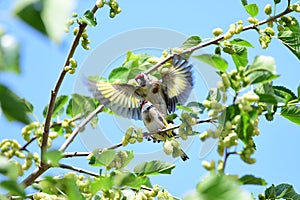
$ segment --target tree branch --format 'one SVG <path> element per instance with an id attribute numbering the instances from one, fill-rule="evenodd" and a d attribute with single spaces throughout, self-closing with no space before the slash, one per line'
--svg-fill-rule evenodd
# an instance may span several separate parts
<path id="1" fill-rule="evenodd" d="M 72 45 L 67 56 L 65 63 L 62 68 L 62 70 L 56 83 L 53 90 L 51 91 L 51 95 L 46 115 L 44 130 L 42 138 L 41 153 L 41 161 L 40 166 L 36 168 L 33 172 L 22 181 L 22 182 L 26 188 L 27 187 L 33 183 L 38 177 L 50 168 L 50 166 L 43 162 L 44 153 L 46 152 L 47 148 L 48 139 L 51 122 L 51 116 L 52 116 L 56 98 L 57 95 L 64 78 L 67 72 L 67 71 L 64 70 L 65 66 L 69 65 L 69 59 L 72 58 L 79 43 L 80 39 L 81 36 L 87 25 L 85 24 L 80 24 L 79 26 L 79 30 L 73 41 Z M 98 8 L 95 4 L 91 12 L 96 13 L 96 12 Z"/>
<path id="2" fill-rule="evenodd" d="M 155 132 L 145 132 L 143 133 L 144 137 L 149 136 L 156 134 L 158 134 L 165 133 L 165 132 L 177 129 L 181 126 L 179 125 L 178 125 L 168 128 Z M 207 118 L 209 119 L 200 120 L 196 122 L 197 123 L 193 125 L 204 123 L 211 123 L 215 121 L 217 119 L 215 118 Z"/>
<path id="3" fill-rule="evenodd" d="M 51 116 L 52 116 L 56 98 L 59 90 L 64 78 L 67 73 L 68 72 L 64 70 L 65 66 L 69 66 L 69 59 L 72 58 L 79 43 L 81 36 L 85 29 L 87 25 L 88 24 L 80 24 L 79 26 L 79 30 L 76 36 L 75 37 L 69 52 L 66 59 L 65 63 L 62 68 L 62 70 L 56 83 L 53 90 L 51 91 L 51 95 L 46 117 L 43 135 L 42 139 L 41 152 L 41 161 L 42 163 L 44 153 L 46 152 L 47 148 L 48 139 L 49 131 L 51 123 Z M 92 10 L 94 14 L 98 9 L 96 5 L 95 5 Z"/>
<path id="4" fill-rule="evenodd" d="M 85 127 L 86 124 L 91 121 L 93 117 L 95 117 L 98 113 L 102 112 L 102 111 L 104 107 L 105 106 L 101 105 L 99 106 L 82 121 L 73 131 L 70 136 L 63 144 L 60 148 L 59 150 L 63 152 L 72 142 L 76 136 L 77 136 L 81 129 Z"/>
<path id="5" fill-rule="evenodd" d="M 183 52 L 178 55 L 181 55 L 190 54 L 197 50 L 198 50 L 202 48 L 213 44 L 217 44 L 220 41 L 224 39 L 224 35 L 221 35 L 207 42 L 201 43 L 197 45 L 184 50 L 183 51 Z M 242 32 L 245 31 L 252 29 L 257 29 L 257 27 L 268 23 L 289 13 L 293 12 L 293 10 L 289 9 L 289 6 L 287 9 L 282 12 L 267 19 L 261 21 L 257 24 L 252 24 L 244 27 L 242 31 Z M 168 55 L 168 56 L 144 72 L 146 74 L 148 74 L 154 71 L 169 60 L 173 58 L 173 55 Z"/>
<path id="6" fill-rule="evenodd" d="M 25 187 L 25 188 L 29 186 L 34 183 L 35 180 L 46 171 L 50 168 L 50 166 L 46 164 L 45 164 L 38 166 L 33 172 L 22 181 L 22 183 Z"/>
<path id="7" fill-rule="evenodd" d="M 91 152 L 67 152 L 63 154 L 64 159 L 65 158 L 80 157 L 84 157 L 88 156 Z"/>
<path id="8" fill-rule="evenodd" d="M 27 146 L 29 146 L 33 141 L 37 139 L 37 136 L 33 136 L 35 137 L 31 138 L 31 140 L 27 142 L 24 146 L 19 149 L 22 151 L 24 150 L 29 151 L 25 148 L 27 148 Z"/>
<path id="9" fill-rule="evenodd" d="M 85 170 L 81 168 L 75 167 L 68 165 L 64 164 L 60 164 L 59 167 L 63 169 L 67 169 L 81 173 L 82 173 L 96 177 L 99 177 L 99 174 L 86 170 Z"/>

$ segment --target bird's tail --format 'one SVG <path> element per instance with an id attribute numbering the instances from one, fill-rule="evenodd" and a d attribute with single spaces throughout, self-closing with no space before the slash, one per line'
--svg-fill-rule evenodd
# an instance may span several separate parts
<path id="1" fill-rule="evenodd" d="M 181 155 L 180 156 L 183 161 L 185 161 L 189 159 L 188 155 L 181 149 Z"/>

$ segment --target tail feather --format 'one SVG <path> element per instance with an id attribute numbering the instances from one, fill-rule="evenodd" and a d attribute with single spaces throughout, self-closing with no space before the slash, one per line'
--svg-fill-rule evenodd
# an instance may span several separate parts
<path id="1" fill-rule="evenodd" d="M 188 155 L 181 149 L 181 155 L 180 156 L 183 161 L 185 161 L 189 159 Z"/>

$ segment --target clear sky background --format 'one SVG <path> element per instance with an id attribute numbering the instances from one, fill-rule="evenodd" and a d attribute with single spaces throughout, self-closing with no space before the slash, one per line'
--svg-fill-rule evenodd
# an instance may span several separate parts
<path id="1" fill-rule="evenodd" d="M 199 1 L 195 0 L 185 1 L 174 0 L 170 1 L 142 1 L 134 0 L 128 1 L 120 0 L 119 4 L 123 12 L 114 19 L 109 18 L 107 8 L 97 13 L 98 27 L 89 29 L 88 31 L 91 42 L 91 51 L 112 36 L 137 28 L 154 27 L 174 30 L 187 36 L 198 35 L 202 38 L 212 38 L 212 29 L 219 27 L 225 30 L 233 23 L 241 19 L 247 24 L 247 14 L 239 0 L 223 1 Z M 0 82 L 6 84 L 20 96 L 29 100 L 35 107 L 35 113 L 40 121 L 43 121 L 42 110 L 49 100 L 51 90 L 60 72 L 73 37 L 68 35 L 60 46 L 52 43 L 45 37 L 31 28 L 8 15 L 14 3 L 9 0 L 0 1 L 0 23 L 8 33 L 15 35 L 22 44 L 21 75 L 6 73 L 0 73 Z M 253 165 L 244 164 L 238 157 L 230 156 L 225 172 L 238 175 L 251 174 L 267 179 L 268 187 L 272 184 L 289 183 L 295 187 L 296 192 L 300 192 L 300 174 L 299 169 L 300 159 L 299 155 L 300 149 L 300 130 L 298 126 L 277 115 L 274 121 L 268 122 L 264 118 L 260 118 L 260 126 L 261 134 L 255 138 L 257 150 L 254 156 L 258 161 Z M 187 192 L 194 189 L 198 181 L 202 179 L 207 173 L 200 164 L 203 159 L 199 159 L 199 152 L 202 144 L 197 137 L 187 151 L 191 159 L 184 163 L 179 160 L 175 161 L 177 166 L 171 175 L 165 175 L 152 178 L 152 182 L 163 186 L 175 195 L 181 197 Z M 274 85 L 284 85 L 296 92 L 297 87 L 300 83 L 299 75 L 300 71 L 298 59 L 278 41 L 274 39 L 267 50 L 263 50 L 259 47 L 258 36 L 256 32 L 252 30 L 240 34 L 240 38 L 247 38 L 257 48 L 248 50 L 250 63 L 256 55 L 265 55 L 274 57 L 280 77 L 274 81 Z M 8 123 L 4 117 L 0 115 L 0 139 L 7 138 L 19 138 L 22 126 L 18 123 Z M 74 84 L 78 77 L 74 75 L 68 75 L 62 85 L 60 94 L 71 94 L 74 90 Z M 94 1 L 77 1 L 75 9 L 80 15 L 86 10 L 92 8 Z M 74 53 L 80 67 L 90 52 L 80 48 Z M 263 12 L 263 8 L 266 3 L 274 3 L 270 0 L 260 0 L 256 1 L 251 1 L 247 3 L 258 3 L 260 7 L 260 15 L 257 17 L 261 20 L 266 17 Z M 70 147 L 68 151 L 87 151 L 78 138 Z M 77 166 L 86 167 L 87 160 L 83 159 L 71 160 L 67 161 Z M 264 191 L 264 187 L 256 186 L 247 186 L 246 189 L 257 194 Z M 219 159 L 214 149 L 204 160 Z M 121 138 L 123 132 L 113 131 L 112 136 Z M 47 174 L 57 174 L 57 170 L 50 170 Z M 206 48 L 205 52 L 212 53 L 212 48 Z M 283 6 L 278 8 L 278 12 L 284 9 Z M 293 14 L 300 20 L 298 14 Z M 109 125 L 114 126 L 113 120 Z M 227 58 L 232 67 L 232 62 Z M 200 127 L 200 132 L 205 129 Z M 108 49 L 109 52 L 115 49 Z M 201 101 L 207 96 L 203 96 Z"/>

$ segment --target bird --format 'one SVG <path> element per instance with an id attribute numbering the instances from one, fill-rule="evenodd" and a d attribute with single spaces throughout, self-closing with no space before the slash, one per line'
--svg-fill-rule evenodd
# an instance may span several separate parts
<path id="1" fill-rule="evenodd" d="M 150 133 L 154 133 L 167 128 L 170 128 L 170 126 L 162 115 L 158 110 L 151 102 L 147 100 L 143 100 L 140 106 L 142 115 L 142 119 L 145 126 Z M 153 134 L 153 139 L 155 140 L 157 139 L 162 140 L 165 142 L 169 139 L 176 136 L 176 135 L 174 131 L 168 131 L 165 133 L 159 133 Z M 180 151 L 179 154 L 182 160 L 185 161 L 189 158 L 185 152 L 179 147 L 179 143 L 176 141 L 178 144 L 177 149 L 181 150 Z M 160 134 L 166 134 L 166 137 L 163 135 Z"/>
<path id="2" fill-rule="evenodd" d="M 159 111 L 164 117 L 169 113 L 175 112 L 176 106 L 177 103 L 184 104 L 187 100 L 193 88 L 193 65 L 186 59 L 179 55 L 175 54 L 174 53 L 171 67 L 163 74 L 161 80 L 158 80 L 154 77 L 141 72 L 135 76 L 136 85 L 125 83 L 112 83 L 105 81 L 98 81 L 88 80 L 88 89 L 92 92 L 94 97 L 102 104 L 110 109 L 115 113 L 123 117 L 136 120 L 142 120 L 140 106 L 140 102 L 145 99 L 149 100 Z"/>

